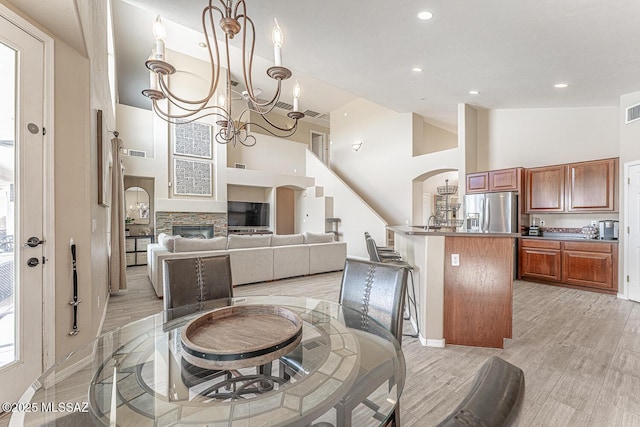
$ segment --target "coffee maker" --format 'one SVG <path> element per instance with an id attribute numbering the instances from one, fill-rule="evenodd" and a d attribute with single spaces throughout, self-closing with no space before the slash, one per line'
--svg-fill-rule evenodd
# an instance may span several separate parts
<path id="1" fill-rule="evenodd" d="M 598 224 L 599 226 L 599 240 L 617 240 L 619 236 L 619 221 L 615 220 L 600 220 Z"/>

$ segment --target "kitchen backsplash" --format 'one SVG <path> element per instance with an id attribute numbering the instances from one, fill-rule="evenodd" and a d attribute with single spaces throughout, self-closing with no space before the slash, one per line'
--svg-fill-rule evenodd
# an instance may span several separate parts
<path id="1" fill-rule="evenodd" d="M 546 230 L 550 228 L 567 229 L 579 229 L 578 233 L 583 227 L 591 224 L 591 221 L 608 220 L 618 220 L 619 216 L 618 213 L 599 213 L 579 214 L 569 213 L 547 214 L 538 213 L 530 215 L 530 218 L 537 217 L 542 221 L 544 221 L 544 225 L 540 226 Z"/>

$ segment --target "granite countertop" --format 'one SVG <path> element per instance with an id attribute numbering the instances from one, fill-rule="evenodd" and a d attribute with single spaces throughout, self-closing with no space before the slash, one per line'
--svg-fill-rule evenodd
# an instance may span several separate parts
<path id="1" fill-rule="evenodd" d="M 387 229 L 407 235 L 439 236 L 462 237 L 503 237 L 516 238 L 521 237 L 521 233 L 486 233 L 476 232 L 456 231 L 458 232 L 450 231 L 428 230 L 423 226 L 387 226 Z"/>
<path id="2" fill-rule="evenodd" d="M 572 241 L 581 241 L 593 243 L 618 243 L 618 240 L 608 240 L 592 239 L 588 239 L 583 235 L 561 235 L 561 233 L 548 233 L 541 236 L 532 236 L 524 235 L 521 237 L 525 239 L 544 240 L 549 240 Z"/>

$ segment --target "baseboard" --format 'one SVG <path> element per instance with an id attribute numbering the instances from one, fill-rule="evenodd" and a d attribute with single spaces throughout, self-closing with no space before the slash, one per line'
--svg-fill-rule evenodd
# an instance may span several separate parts
<path id="1" fill-rule="evenodd" d="M 443 339 L 426 339 L 426 344 L 424 344 L 428 347 L 441 348 L 445 348 L 445 340 Z"/>
<path id="2" fill-rule="evenodd" d="M 629 300 L 629 299 L 626 295 L 622 293 L 618 293 L 617 296 L 618 299 Z"/>

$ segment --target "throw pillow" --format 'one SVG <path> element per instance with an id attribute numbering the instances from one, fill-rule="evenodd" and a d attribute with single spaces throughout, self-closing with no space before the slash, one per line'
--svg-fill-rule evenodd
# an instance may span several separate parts
<path id="1" fill-rule="evenodd" d="M 334 235 L 331 233 L 316 233 L 304 232 L 304 243 L 308 244 L 319 243 L 328 243 L 334 241 Z"/>
<path id="2" fill-rule="evenodd" d="M 253 236 L 249 235 L 238 235 L 230 234 L 228 237 L 228 249 L 248 248 L 263 247 L 269 247 L 271 242 L 271 235 L 257 235 Z"/>
<path id="3" fill-rule="evenodd" d="M 208 251 L 217 250 L 225 250 L 227 246 L 227 237 L 216 237 L 218 238 L 206 239 L 199 239 L 179 238 L 175 239 L 174 247 L 174 252 Z"/>
<path id="4" fill-rule="evenodd" d="M 304 238 L 302 234 L 293 234 L 291 235 L 273 235 L 271 239 L 271 246 L 278 246 L 295 245 L 304 244 Z"/>
<path id="5" fill-rule="evenodd" d="M 165 233 L 160 233 L 158 236 L 158 243 L 165 247 L 168 251 L 173 252 L 174 250 L 174 244 L 176 236 L 169 235 Z"/>

